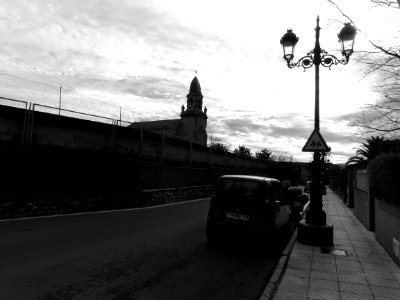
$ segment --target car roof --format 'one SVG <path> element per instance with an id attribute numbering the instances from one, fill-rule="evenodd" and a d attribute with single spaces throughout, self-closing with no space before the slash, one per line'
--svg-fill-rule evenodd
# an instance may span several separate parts
<path id="1" fill-rule="evenodd" d="M 242 179 L 247 180 L 268 182 L 272 182 L 272 181 L 276 182 L 280 182 L 280 181 L 274 178 L 264 177 L 260 176 L 244 175 L 224 175 L 219 178 L 221 179 L 236 179 L 240 180 Z"/>

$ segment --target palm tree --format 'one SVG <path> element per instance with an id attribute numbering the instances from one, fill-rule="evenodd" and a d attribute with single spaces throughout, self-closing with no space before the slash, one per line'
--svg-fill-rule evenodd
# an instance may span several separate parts
<path id="1" fill-rule="evenodd" d="M 365 138 L 365 142 L 362 143 L 360 147 L 356 148 L 356 155 L 350 158 L 346 163 L 346 165 L 356 165 L 364 167 L 368 164 L 369 160 L 370 161 L 382 153 L 387 153 L 392 151 L 393 145 L 393 140 L 389 140 L 378 136 L 373 137 Z"/>

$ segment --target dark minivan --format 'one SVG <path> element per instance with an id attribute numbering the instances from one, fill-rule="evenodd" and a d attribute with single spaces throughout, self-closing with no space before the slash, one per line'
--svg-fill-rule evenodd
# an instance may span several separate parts
<path id="1" fill-rule="evenodd" d="M 206 228 L 206 233 L 208 241 L 212 243 L 222 237 L 245 237 L 257 235 L 258 236 L 267 236 L 277 229 L 289 224 L 290 206 L 283 198 L 282 184 L 279 180 L 271 178 L 255 176 L 235 175 L 224 175 L 217 180 L 216 193 L 211 199 Z"/>

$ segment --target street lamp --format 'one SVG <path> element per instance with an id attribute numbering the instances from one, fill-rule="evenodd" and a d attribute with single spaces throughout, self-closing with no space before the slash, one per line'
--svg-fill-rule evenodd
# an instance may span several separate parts
<path id="1" fill-rule="evenodd" d="M 299 39 L 290 28 L 283 36 L 280 41 L 283 48 L 284 58 L 289 68 L 300 67 L 307 69 L 315 65 L 315 107 L 314 130 L 313 132 L 302 151 L 307 151 L 314 152 L 312 166 L 312 178 L 310 198 L 310 208 L 307 212 L 305 221 L 300 221 L 298 229 L 298 241 L 306 244 L 326 246 L 331 246 L 333 243 L 333 226 L 326 223 L 326 215 L 322 208 L 321 174 L 322 168 L 321 156 L 320 152 L 330 151 L 330 149 L 326 144 L 319 132 L 320 127 L 319 120 L 319 66 L 331 68 L 332 65 L 342 64 L 344 65 L 348 63 L 350 57 L 353 52 L 354 41 L 356 33 L 356 29 L 350 23 L 346 23 L 338 35 L 339 41 L 341 44 L 343 58 L 340 59 L 320 48 L 319 38 L 320 34 L 319 19 L 319 15 L 317 18 L 315 48 L 295 62 L 292 62 L 294 57 L 294 49 Z M 308 143 L 313 136 L 322 143 L 317 143 L 313 140 L 311 146 L 316 150 L 305 149 Z"/>

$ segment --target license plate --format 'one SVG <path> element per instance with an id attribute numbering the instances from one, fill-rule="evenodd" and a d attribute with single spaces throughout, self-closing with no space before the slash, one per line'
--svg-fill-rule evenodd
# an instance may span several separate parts
<path id="1" fill-rule="evenodd" d="M 236 213 L 227 212 L 226 214 L 226 218 L 239 220 L 248 221 L 249 219 L 249 215 L 238 214 Z"/>

